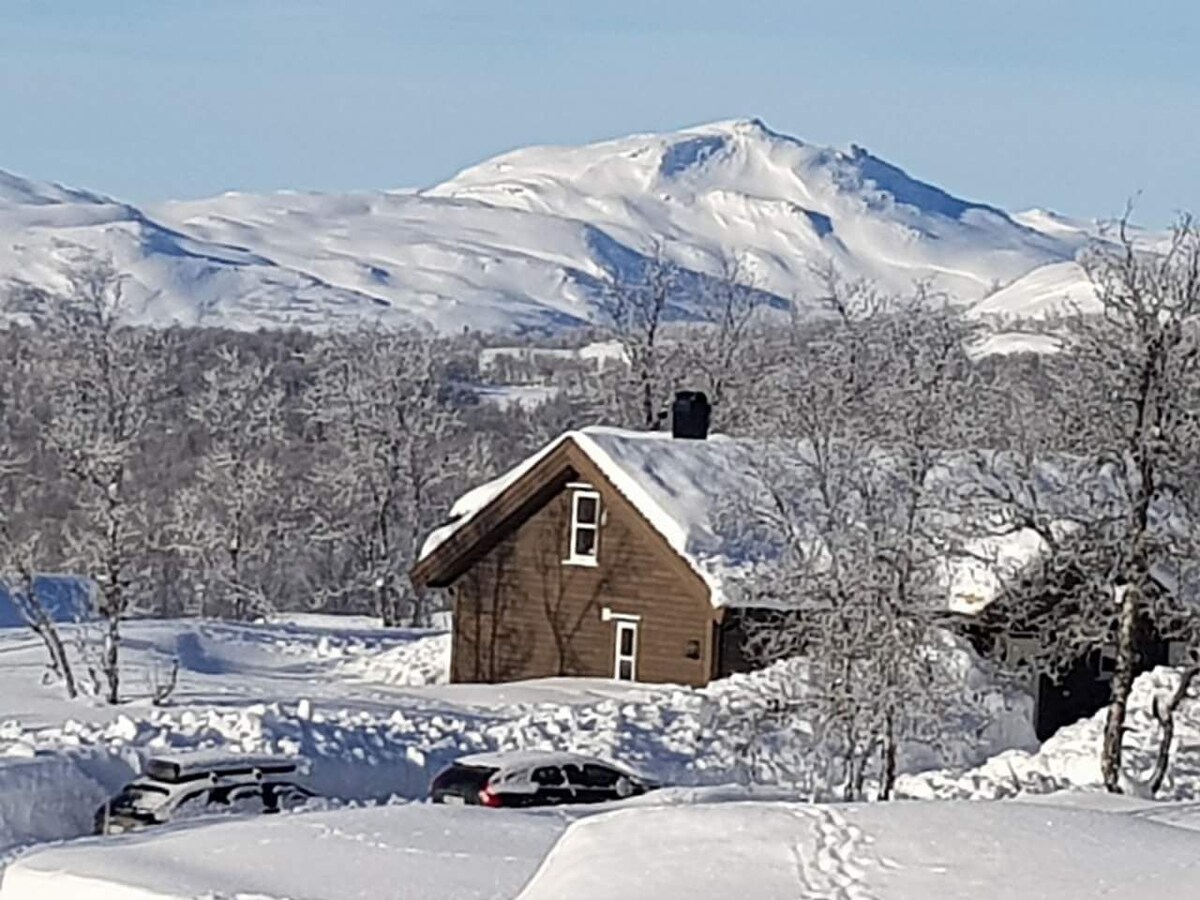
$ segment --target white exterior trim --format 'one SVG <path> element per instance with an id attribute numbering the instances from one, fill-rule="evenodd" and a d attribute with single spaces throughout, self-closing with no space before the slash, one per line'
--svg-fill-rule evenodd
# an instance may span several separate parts
<path id="1" fill-rule="evenodd" d="M 639 637 L 640 625 L 638 621 L 627 618 L 615 619 L 614 663 L 613 678 L 619 681 L 626 681 L 635 682 L 637 678 L 638 658 L 640 641 Z M 624 632 L 632 632 L 632 655 L 623 655 L 621 651 L 622 636 Z M 621 678 L 621 668 L 623 663 L 629 663 L 629 678 Z"/>
<path id="2" fill-rule="evenodd" d="M 641 622 L 642 616 L 638 614 L 633 614 L 614 612 L 609 606 L 601 607 L 600 614 L 601 621 L 607 622 L 611 621 Z"/>
<path id="3" fill-rule="evenodd" d="M 571 501 L 571 519 L 570 523 L 568 556 L 563 562 L 568 565 L 598 566 L 599 534 L 602 518 L 602 506 L 601 495 L 589 485 L 586 489 L 580 488 L 573 491 Z M 596 504 L 596 521 L 592 523 L 583 523 L 583 529 L 594 531 L 593 552 L 590 556 L 576 553 L 576 538 L 581 526 L 578 517 L 578 508 L 581 499 L 592 499 Z"/>

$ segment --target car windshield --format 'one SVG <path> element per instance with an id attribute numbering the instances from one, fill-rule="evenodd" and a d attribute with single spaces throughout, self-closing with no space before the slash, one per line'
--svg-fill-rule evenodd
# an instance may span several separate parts
<path id="1" fill-rule="evenodd" d="M 455 764 L 437 777 L 433 786 L 438 789 L 465 789 L 473 791 L 479 791 L 486 787 L 490 779 L 499 770 L 493 767 L 475 766 Z"/>
<path id="2" fill-rule="evenodd" d="M 120 813 L 152 810 L 162 806 L 170 794 L 166 789 L 154 785 L 144 784 L 133 784 L 124 788 L 110 803 L 110 810 L 114 813 Z"/>

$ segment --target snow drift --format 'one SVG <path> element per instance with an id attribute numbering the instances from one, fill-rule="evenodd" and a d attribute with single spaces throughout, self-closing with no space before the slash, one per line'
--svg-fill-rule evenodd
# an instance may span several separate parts
<path id="1" fill-rule="evenodd" d="M 896 784 L 899 795 L 921 798 L 995 799 L 1025 794 L 1044 794 L 1066 790 L 1103 790 L 1100 764 L 1106 708 L 1091 717 L 1062 728 L 1034 751 L 1011 749 L 986 760 L 981 766 L 964 770 L 946 769 L 902 776 Z M 1123 747 L 1124 786 L 1127 792 L 1136 795 L 1145 793 L 1144 787 L 1154 766 L 1161 732 L 1151 710 L 1155 696 L 1168 699 L 1179 683 L 1180 669 L 1159 667 L 1137 678 L 1131 695 Z M 1176 712 L 1172 760 L 1159 795 L 1160 799 L 1200 800 L 1200 701 L 1186 699 Z"/>
<path id="2" fill-rule="evenodd" d="M 19 756 L 0 757 L 0 856 L 24 845 L 59 840 L 90 833 L 93 813 L 110 794 L 105 787 L 86 772 L 86 764 L 71 756 L 55 754 L 23 758 Z M 132 770 L 125 768 L 124 774 L 127 778 Z"/>

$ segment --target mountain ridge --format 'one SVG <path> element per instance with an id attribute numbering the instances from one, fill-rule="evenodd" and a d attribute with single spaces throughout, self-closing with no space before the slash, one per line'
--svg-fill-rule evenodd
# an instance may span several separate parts
<path id="1" fill-rule="evenodd" d="M 0 173 L 0 276 L 54 286 L 67 244 L 109 255 L 134 294 L 134 320 L 154 324 L 324 328 L 348 327 L 364 321 L 454 331 L 552 331 L 602 318 L 605 282 L 631 276 L 659 253 L 679 267 L 692 290 L 728 270 L 732 260 L 758 290 L 803 305 L 818 289 L 812 266 L 830 261 L 848 275 L 873 279 L 885 290 L 904 291 L 917 279 L 930 279 L 966 306 L 1046 265 L 1069 263 L 1081 245 L 1076 232 L 1047 218 L 1025 221 L 987 204 L 960 199 L 857 146 L 841 151 L 775 132 L 758 119 L 737 119 L 580 145 L 519 148 L 483 161 L 429 188 L 333 193 L 287 191 L 264 194 L 230 192 L 209 198 L 133 206 L 100 194 Z M 702 316 L 702 290 L 674 301 L 671 315 L 684 319 Z"/>

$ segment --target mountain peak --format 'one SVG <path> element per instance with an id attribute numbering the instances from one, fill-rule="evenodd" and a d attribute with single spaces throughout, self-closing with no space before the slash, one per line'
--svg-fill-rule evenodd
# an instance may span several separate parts
<path id="1" fill-rule="evenodd" d="M 31 179 L 0 169 L 0 205 L 41 206 L 66 203 L 113 203 L 110 199 L 97 194 L 68 187 L 55 182 L 48 182 Z"/>
<path id="2" fill-rule="evenodd" d="M 908 292 L 914 279 L 927 278 L 966 303 L 976 300 L 995 282 L 1007 284 L 1040 266 L 1071 258 L 1071 242 L 1021 225 L 999 210 L 957 198 L 854 145 L 844 151 L 802 142 L 750 116 L 577 146 L 524 148 L 487 160 L 423 191 L 362 194 L 244 193 L 150 206 L 144 213 L 90 193 L 0 173 L 0 278 L 54 272 L 55 247 L 65 237 L 115 259 L 144 307 L 143 320 L 238 327 L 344 327 L 363 321 L 428 325 L 442 331 L 552 330 L 597 319 L 609 278 L 639 277 L 650 254 L 659 252 L 688 273 L 687 284 L 722 276 L 734 259 L 758 289 L 802 304 L 816 293 L 812 264 L 832 262 L 848 276 L 872 279 L 883 291 Z M 703 289 L 675 299 L 674 316 L 702 315 Z"/>

